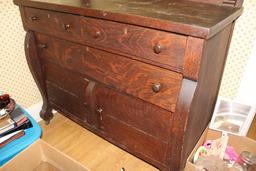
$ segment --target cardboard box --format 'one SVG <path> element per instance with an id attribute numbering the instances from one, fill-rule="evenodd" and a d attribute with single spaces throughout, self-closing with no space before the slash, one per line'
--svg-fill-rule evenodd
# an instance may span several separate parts
<path id="1" fill-rule="evenodd" d="M 26 149 L 24 150 L 11 160 L 1 167 L 0 166 L 0 171 L 89 171 L 89 170 L 78 162 L 74 160 L 70 157 L 61 152 L 47 143 L 40 139 L 34 143 Z"/>
<path id="2" fill-rule="evenodd" d="M 237 153 L 239 154 L 243 151 L 249 151 L 256 154 L 256 141 L 246 137 L 233 135 L 229 134 L 229 145 L 233 146 Z M 192 162 L 193 157 L 196 151 L 205 141 L 206 140 L 210 140 L 217 139 L 221 137 L 221 132 L 209 129 L 210 128 L 207 128 L 202 135 L 198 142 L 189 156 L 186 163 L 185 171 L 196 171 L 196 167 L 195 166 Z"/>

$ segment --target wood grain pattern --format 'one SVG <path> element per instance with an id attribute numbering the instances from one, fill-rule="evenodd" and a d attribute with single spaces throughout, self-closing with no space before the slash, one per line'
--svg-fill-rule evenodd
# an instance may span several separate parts
<path id="1" fill-rule="evenodd" d="M 177 98 L 180 87 L 181 82 L 181 74 L 179 74 L 138 62 L 129 60 L 125 58 L 91 48 L 88 48 L 82 61 L 83 67 L 78 69 L 92 77 L 106 84 L 116 88 L 134 96 L 140 98 L 153 104 L 157 105 L 173 112 L 175 111 L 176 103 Z M 157 83 L 161 83 L 161 87 L 160 91 L 156 93 L 152 91 L 152 86 Z"/>
<path id="2" fill-rule="evenodd" d="M 109 115 L 118 119 L 134 127 L 143 131 L 148 134 L 157 138 L 161 141 L 168 142 L 170 135 L 171 137 L 170 131 L 170 127 L 172 124 L 172 114 L 167 111 L 153 105 L 151 105 L 141 100 L 128 96 L 109 88 L 107 88 L 102 85 L 98 85 L 95 91 L 97 100 L 97 108 L 102 110 L 100 114 Z"/>
<path id="3" fill-rule="evenodd" d="M 87 100 L 87 105 L 89 108 L 90 114 L 88 116 L 88 122 L 92 127 L 97 128 L 98 128 L 100 123 L 99 124 L 100 120 L 99 122 L 100 119 L 98 113 L 96 111 L 96 97 L 94 91 L 95 91 L 95 87 L 96 83 L 93 81 L 89 81 L 89 83 L 87 87 L 86 86 L 86 91 L 85 96 Z"/>
<path id="4" fill-rule="evenodd" d="M 46 125 L 42 122 L 40 122 L 43 132 L 42 139 L 56 148 L 79 162 L 93 171 L 104 171 L 102 170 L 111 171 L 120 171 L 122 167 L 126 170 L 137 171 L 157 171 L 158 169 L 147 163 L 130 154 L 123 150 L 108 142 L 84 128 L 67 118 L 58 113 L 56 113 L 50 124 Z"/>
<path id="5" fill-rule="evenodd" d="M 125 23 L 158 29 L 201 38 L 209 38 L 213 36 L 243 13 L 241 8 L 231 8 L 225 6 L 194 2 L 183 0 L 175 0 L 171 1 L 161 0 L 150 0 L 146 2 L 142 0 L 110 0 L 106 1 L 98 0 L 92 0 L 88 1 L 80 0 L 35 0 L 14 0 L 14 4 L 38 8 L 46 9 L 76 14 L 84 16 L 88 16 L 110 20 Z"/>
<path id="6" fill-rule="evenodd" d="M 252 139 L 256 140 L 256 114 L 251 124 L 251 126 L 247 134 L 247 138 L 248 137 Z"/>
<path id="7" fill-rule="evenodd" d="M 149 65 L 127 59 L 127 58 L 92 48 L 81 46 L 65 41 L 48 37 L 44 35 L 38 34 L 37 37 L 40 44 L 47 44 L 47 48 L 42 50 L 40 53 L 41 59 L 52 62 L 66 68 L 86 75 L 108 85 L 116 88 L 134 96 L 142 99 L 164 108 L 173 112 L 175 111 L 176 102 L 180 87 L 182 75 Z M 156 93 L 152 91 L 152 86 L 157 83 L 161 83 L 161 87 L 160 91 Z"/>
<path id="8" fill-rule="evenodd" d="M 41 64 L 39 56 L 36 45 L 36 40 L 34 32 L 30 31 L 29 30 L 26 34 L 24 45 L 25 54 L 28 65 L 34 79 L 41 94 L 43 100 L 43 104 L 42 108 L 40 112 L 40 117 L 47 121 L 48 121 L 53 117 L 52 113 L 52 109 L 48 101 L 48 94 L 46 88 L 45 79 L 45 75 L 43 69 L 41 68 Z"/>
<path id="9" fill-rule="evenodd" d="M 64 89 L 74 96 L 81 99 L 83 101 L 85 101 L 85 98 L 82 96 L 81 95 L 85 94 L 85 89 L 89 83 L 89 80 L 84 79 L 84 76 L 76 72 L 74 72 L 70 70 L 65 69 L 54 64 L 49 62 L 47 63 L 43 63 L 46 62 L 42 60 L 42 64 L 46 67 L 44 67 L 45 69 L 46 81 L 49 82 L 54 85 L 63 89 Z"/>
<path id="10" fill-rule="evenodd" d="M 135 57 L 140 60 L 141 58 L 145 60 L 149 60 L 153 62 L 153 64 L 163 66 L 166 68 L 181 72 L 183 65 L 183 59 L 185 51 L 186 40 L 186 36 L 172 34 L 167 32 L 159 31 L 120 23 L 85 17 L 82 17 L 81 21 L 82 33 L 82 40 L 88 44 L 103 48 L 107 50 L 114 50 L 129 56 L 133 58 Z M 158 51 L 154 49 L 158 47 Z"/>
<path id="11" fill-rule="evenodd" d="M 207 127 L 212 116 L 215 104 L 219 89 L 224 67 L 226 60 L 228 47 L 230 42 L 232 25 L 230 25 L 226 28 L 216 36 L 206 42 L 202 56 L 202 60 L 201 65 L 197 87 L 193 101 L 191 106 L 194 106 L 190 110 L 189 116 L 188 120 L 190 121 L 187 125 L 186 134 L 184 144 L 183 158 L 187 157 L 195 145 L 197 141 L 200 137 L 204 129 Z"/>
<path id="12" fill-rule="evenodd" d="M 183 73 L 184 77 L 185 77 L 192 80 L 198 80 L 202 54 L 204 45 L 204 39 L 195 38 L 191 37 L 188 37 L 187 42 L 186 50 L 185 54 L 184 65 L 184 69 Z"/>
<path id="13" fill-rule="evenodd" d="M 166 161 L 161 162 L 157 161 L 158 157 L 152 157 L 150 154 L 149 156 L 144 154 L 144 150 L 140 144 L 139 143 L 139 148 L 136 148 L 138 142 L 134 141 L 134 139 L 131 139 L 129 143 L 128 138 L 129 140 L 129 134 L 124 133 L 123 136 L 128 136 L 126 140 L 127 140 L 127 143 L 125 145 L 113 138 L 107 133 L 105 127 L 102 125 L 106 124 L 106 120 L 102 117 L 104 115 L 101 115 L 101 121 L 100 128 L 98 128 L 93 125 L 91 125 L 84 121 L 80 118 L 73 114 L 73 112 L 69 112 L 64 108 L 55 104 L 51 104 L 55 110 L 59 111 L 62 115 L 66 116 L 94 133 L 95 133 L 111 143 L 116 145 L 124 150 L 131 153 L 144 160 L 149 162 L 155 166 L 163 170 L 166 168 L 169 168 L 169 166 L 165 165 Z M 143 131 L 140 130 L 112 117 L 117 124 L 122 123 L 120 131 L 125 131 L 123 130 L 128 129 L 133 136 L 140 137 L 145 137 L 139 142 L 145 143 L 149 143 L 150 147 L 152 144 L 157 144 L 166 147 L 167 143 L 162 142 L 152 136 L 151 136 Z M 146 153 L 153 154 L 151 153 L 157 152 L 153 149 L 151 150 L 148 148 L 146 148 Z M 120 129 L 119 127 L 115 127 L 113 128 Z M 160 155 L 161 159 L 163 154 Z M 89 112 L 88 117 L 90 114 Z M 146 141 L 148 140 L 149 142 Z"/>
<path id="14" fill-rule="evenodd" d="M 185 140 L 186 136 L 185 132 L 187 129 L 187 125 L 191 121 L 187 118 L 190 116 L 191 104 L 194 97 L 194 94 L 197 87 L 197 82 L 191 81 L 192 80 L 183 79 L 182 84 L 181 91 L 177 104 L 177 110 L 175 113 L 173 121 L 172 132 L 172 136 L 170 142 L 169 147 L 171 150 L 171 152 L 168 157 L 170 162 L 169 165 L 172 167 L 167 169 L 172 170 L 182 170 L 182 168 L 184 168 L 186 161 L 186 157 L 183 157 L 182 151 L 183 153 L 184 148 L 183 144 L 186 143 L 191 143 L 195 142 L 191 139 L 186 139 L 186 142 Z M 198 134 L 193 130 L 189 130 L 192 132 L 189 136 L 194 136 L 194 134 Z M 198 114 L 202 117 L 204 116 L 204 113 L 202 113 Z M 198 122 L 198 126 L 202 125 Z M 191 147 L 194 146 L 195 145 L 191 145 Z M 200 104 L 196 104 L 194 105 L 198 105 Z M 185 150 L 187 149 L 186 147 Z"/>
<path id="15" fill-rule="evenodd" d="M 187 157 L 210 120 L 216 99 L 234 25 L 235 20 L 241 13 L 242 9 L 237 7 L 241 6 L 242 0 L 214 0 L 206 4 L 204 0 L 197 0 L 193 2 L 186 0 L 173 0 L 169 1 L 161 0 L 110 0 L 106 1 L 98 0 L 85 1 L 77 0 L 14 0 L 20 7 L 24 27 L 27 32 L 25 49 L 28 63 L 32 73 L 43 96 L 44 104 L 41 114 L 43 119 L 48 121 L 52 118 L 51 109 L 53 108 L 99 136 L 144 160 L 165 171 L 182 170 Z M 111 157 L 106 157 L 102 161 L 107 161 Z"/>
<path id="16" fill-rule="evenodd" d="M 145 158 L 145 157 L 151 162 L 155 163 L 157 167 L 163 168 L 163 163 L 165 163 L 165 159 L 167 150 L 167 145 L 166 143 L 162 143 L 156 139 L 132 127 L 131 127 L 124 122 L 122 122 L 108 115 L 106 115 L 102 114 L 102 120 L 101 129 L 107 134 L 107 138 L 110 138 L 117 143 L 122 145 L 121 147 L 130 151 L 134 151 L 139 157 Z"/>
<path id="17" fill-rule="evenodd" d="M 25 7 L 24 9 L 26 26 L 30 29 L 36 31 L 49 34 L 53 36 L 63 37 L 64 38 L 70 40 L 79 40 L 80 38 L 80 25 L 79 16 L 51 11 Z M 64 28 L 68 26 L 69 24 L 68 28 Z"/>
<path id="18" fill-rule="evenodd" d="M 226 6 L 237 7 L 241 7 L 243 2 L 243 0 L 209 0 L 211 1 L 207 0 L 191 0 L 189 1 L 201 2 L 205 3 L 214 4 Z"/>
<path id="19" fill-rule="evenodd" d="M 49 83 L 47 85 L 47 91 L 49 95 L 49 101 L 55 105 L 59 106 L 59 107 L 63 108 L 63 110 L 73 114 L 74 116 L 84 122 L 87 122 L 88 108 L 83 104 L 85 103 L 75 96 L 74 96 L 65 90 L 58 87 Z"/>

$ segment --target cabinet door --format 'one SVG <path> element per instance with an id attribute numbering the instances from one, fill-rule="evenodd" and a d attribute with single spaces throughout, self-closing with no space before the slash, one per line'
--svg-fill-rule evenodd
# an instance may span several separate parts
<path id="1" fill-rule="evenodd" d="M 83 122 L 87 121 L 88 114 L 88 110 L 86 105 L 86 98 L 81 94 L 84 94 L 85 90 L 89 83 L 89 80 L 84 79 L 82 75 L 79 74 L 69 70 L 63 68 L 59 66 L 49 62 L 43 61 L 44 70 L 45 74 L 45 79 L 47 87 L 48 97 L 49 102 L 51 103 L 53 107 L 61 111 L 70 114 L 68 115 L 74 117 L 77 119 Z"/>
<path id="2" fill-rule="evenodd" d="M 101 85 L 97 85 L 95 91 L 97 107 L 97 112 L 100 118 L 100 125 L 99 129 L 113 142 L 123 148 L 144 159 L 147 159 L 159 164 L 161 163 L 164 164 L 166 159 L 167 148 L 170 136 L 170 130 L 172 123 L 172 113 L 168 112 L 168 111 L 146 102 L 123 93 L 115 91 L 114 89 L 108 88 Z"/>

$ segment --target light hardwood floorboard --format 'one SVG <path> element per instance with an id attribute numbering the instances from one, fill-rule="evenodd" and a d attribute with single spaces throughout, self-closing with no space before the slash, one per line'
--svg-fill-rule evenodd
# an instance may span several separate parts
<path id="1" fill-rule="evenodd" d="M 42 139 L 55 147 L 71 157 L 78 161 L 93 171 L 119 171 L 123 168 L 125 168 L 125 171 L 157 171 L 158 169 L 128 153 L 125 151 L 115 146 L 96 135 L 87 130 L 74 122 L 63 116 L 57 113 L 56 113 L 53 119 L 49 125 L 45 125 L 44 122 L 40 122 L 43 132 Z M 256 140 L 256 116 L 249 131 L 248 136 L 249 137 Z"/>
<path id="2" fill-rule="evenodd" d="M 247 136 L 252 139 L 256 140 L 256 114 L 254 118 L 254 119 L 248 132 Z"/>
<path id="3" fill-rule="evenodd" d="M 56 113 L 51 121 L 49 125 L 45 125 L 44 122 L 40 122 L 43 132 L 42 139 L 81 163 L 93 171 L 120 171 L 122 167 L 127 171 L 157 171 L 158 169 L 128 153 L 125 151 L 115 146 L 94 134 L 65 117 L 57 113 Z"/>

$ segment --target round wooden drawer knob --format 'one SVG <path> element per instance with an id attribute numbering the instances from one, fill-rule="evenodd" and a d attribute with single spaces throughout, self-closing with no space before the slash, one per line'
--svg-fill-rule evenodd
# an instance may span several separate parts
<path id="1" fill-rule="evenodd" d="M 159 83 L 154 83 L 152 86 L 152 88 L 153 92 L 158 93 L 161 89 L 161 84 Z"/>
<path id="2" fill-rule="evenodd" d="M 103 111 L 103 109 L 102 108 L 98 108 L 97 111 L 100 115 Z"/>
<path id="3" fill-rule="evenodd" d="M 158 43 L 153 47 L 153 49 L 154 53 L 158 54 L 161 53 L 162 49 L 161 45 Z"/>
<path id="4" fill-rule="evenodd" d="M 38 48 L 43 49 L 47 48 L 47 45 L 45 44 L 38 44 Z"/>
<path id="5" fill-rule="evenodd" d="M 95 31 L 95 33 L 93 37 L 96 39 L 100 37 L 101 33 L 99 30 L 97 31 Z"/>
<path id="6" fill-rule="evenodd" d="M 31 16 L 30 19 L 32 21 L 37 21 L 38 19 L 38 17 L 36 16 Z"/>
<path id="7" fill-rule="evenodd" d="M 63 28 L 64 30 L 68 30 L 71 26 L 70 24 L 63 24 Z"/>

